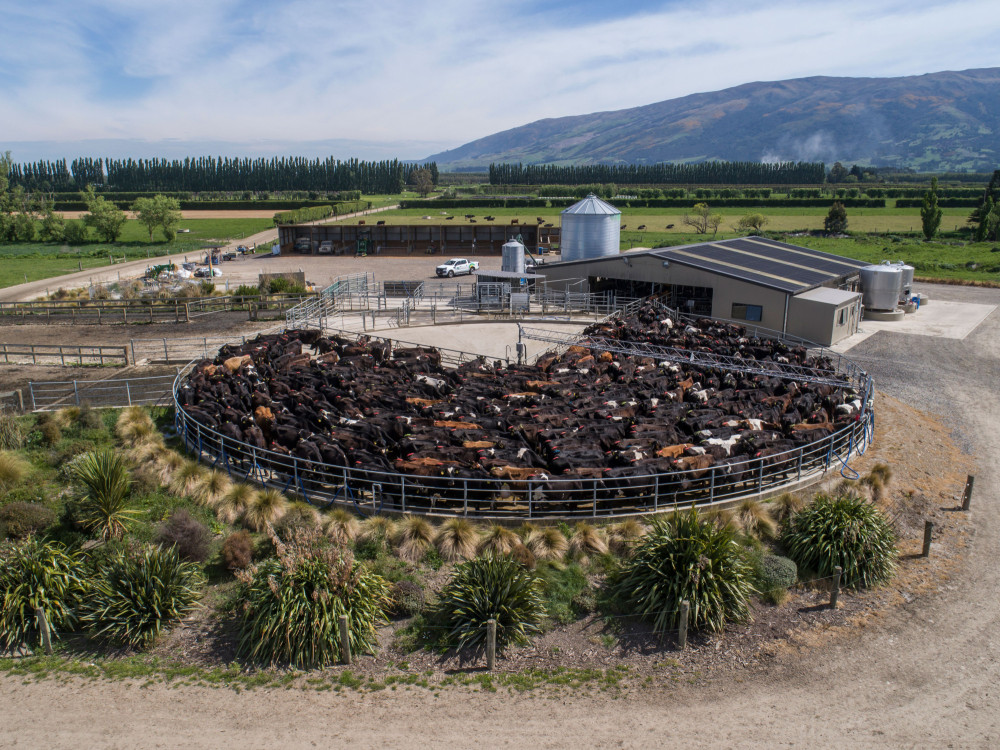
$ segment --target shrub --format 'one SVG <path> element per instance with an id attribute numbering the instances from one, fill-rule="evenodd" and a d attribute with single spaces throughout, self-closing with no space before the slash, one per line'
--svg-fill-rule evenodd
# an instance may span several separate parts
<path id="1" fill-rule="evenodd" d="M 446 521 L 439 527 L 434 540 L 437 549 L 442 558 L 447 561 L 455 561 L 469 559 L 475 556 L 479 539 L 479 533 L 475 526 L 467 520 L 462 518 L 454 518 Z"/>
<path id="2" fill-rule="evenodd" d="M 45 445 L 52 446 L 62 440 L 62 430 L 56 422 L 52 421 L 47 421 L 40 425 L 39 430 L 41 434 L 42 442 Z"/>
<path id="3" fill-rule="evenodd" d="M 267 524 L 277 523 L 286 514 L 288 507 L 287 498 L 278 490 L 272 487 L 265 487 L 264 489 L 256 493 L 252 501 L 243 513 L 242 521 L 254 531 L 262 531 Z"/>
<path id="4" fill-rule="evenodd" d="M 15 416 L 4 411 L 0 411 L 0 450 L 16 450 L 23 447 L 25 443 L 25 436 L 21 426 L 20 420 Z"/>
<path id="5" fill-rule="evenodd" d="M 360 529 L 360 524 L 356 516 L 342 508 L 336 508 L 331 513 L 324 526 L 324 530 L 327 536 L 336 543 L 346 545 L 352 544 L 358 536 Z"/>
<path id="6" fill-rule="evenodd" d="M 852 588 L 877 586 L 890 580 L 895 570 L 897 554 L 895 535 L 887 518 L 876 506 L 854 495 L 845 494 L 838 496 L 818 495 L 810 505 L 795 516 L 782 538 L 782 545 L 799 569 L 807 571 L 819 577 L 833 576 L 836 566 L 842 567 L 841 585 Z"/>
<path id="7" fill-rule="evenodd" d="M 157 542 L 165 546 L 174 546 L 181 558 L 191 562 L 202 563 L 207 559 L 210 541 L 210 534 L 207 528 L 197 520 L 184 508 L 178 508 L 171 515 L 159 528 L 157 536 Z"/>
<path id="8" fill-rule="evenodd" d="M 244 514 L 255 501 L 257 492 L 250 484 L 238 483 L 229 486 L 225 493 L 218 497 L 214 507 L 218 518 L 226 523 L 232 523 Z"/>
<path id="9" fill-rule="evenodd" d="M 751 498 L 743 499 L 733 510 L 731 517 L 735 525 L 743 534 L 756 539 L 770 539 L 775 536 L 778 527 L 767 506 L 763 503 Z"/>
<path id="10" fill-rule="evenodd" d="M 627 519 L 618 523 L 610 525 L 607 529 L 608 546 L 611 551 L 621 556 L 630 554 L 636 542 L 644 536 L 648 529 L 644 524 L 635 519 Z"/>
<path id="11" fill-rule="evenodd" d="M 704 628 L 720 632 L 727 621 L 743 621 L 749 617 L 749 599 L 754 590 L 751 579 L 752 570 L 735 538 L 736 531 L 729 526 L 719 526 L 701 518 L 696 509 L 654 520 L 649 532 L 637 546 L 632 557 L 624 562 L 612 581 L 611 592 L 631 611 L 652 621 L 654 631 L 660 633 L 677 628 L 681 601 L 687 600 L 690 606 L 690 624 L 694 630 Z"/>
<path id="12" fill-rule="evenodd" d="M 388 540 L 393 536 L 394 524 L 388 517 L 375 515 L 363 520 L 358 536 L 356 549 L 359 557 L 363 559 L 374 559 L 388 551 Z"/>
<path id="13" fill-rule="evenodd" d="M 425 604 L 425 596 L 423 588 L 415 582 L 407 580 L 402 580 L 393 584 L 390 589 L 391 607 L 390 611 L 394 616 L 407 617 L 419 614 L 423 611 Z"/>
<path id="14" fill-rule="evenodd" d="M 371 653 L 376 645 L 376 625 L 385 620 L 385 613 L 390 603 L 388 585 L 381 577 L 371 574 L 355 563 L 353 556 L 345 547 L 333 545 L 319 534 L 318 530 L 299 528 L 287 543 L 272 535 L 278 555 L 237 574 L 241 584 L 241 596 L 245 603 L 239 624 L 238 654 L 256 661 L 270 664 L 287 663 L 298 668 L 312 668 L 334 663 L 341 658 L 338 625 L 338 616 L 346 614 L 349 620 L 352 653 Z"/>
<path id="15" fill-rule="evenodd" d="M 805 504 L 801 497 L 792 493 L 786 492 L 770 501 L 772 508 L 772 515 L 779 523 L 784 524 L 788 523 L 794 515 L 801 511 Z"/>
<path id="16" fill-rule="evenodd" d="M 542 582 L 542 592 L 548 617 L 561 624 L 567 624 L 575 620 L 580 610 L 574 605 L 574 601 L 589 589 L 588 580 L 581 566 L 575 562 L 564 566 L 542 561 L 537 567 L 536 574 Z"/>
<path id="17" fill-rule="evenodd" d="M 0 619 L 0 649 L 10 651 L 18 649 L 21 645 L 36 642 L 37 632 L 35 609 L 43 609 L 53 637 L 58 638 L 60 633 L 74 630 L 77 623 L 77 611 L 86 592 L 82 561 L 79 555 L 56 543 L 29 539 L 19 544 L 0 548 Z"/>
<path id="18" fill-rule="evenodd" d="M 487 620 L 496 619 L 496 646 L 499 654 L 509 646 L 528 643 L 531 635 L 539 632 L 545 609 L 541 594 L 541 582 L 535 575 L 511 559 L 489 554 L 457 565 L 450 580 L 441 591 L 434 618 L 448 629 L 444 639 L 447 644 L 460 649 L 468 648 L 480 653 L 485 649 L 487 634 Z"/>
<path id="19" fill-rule="evenodd" d="M 510 556 L 513 560 L 529 571 L 536 569 L 537 561 L 535 556 L 523 543 L 518 543 L 511 551 Z"/>
<path id="20" fill-rule="evenodd" d="M 126 508 L 131 490 L 131 481 L 125 457 L 110 448 L 85 454 L 75 469 L 75 478 L 84 485 L 86 493 L 80 504 L 79 521 L 83 527 L 96 534 L 103 539 L 119 539 L 123 537 L 128 523 L 135 512 Z"/>
<path id="21" fill-rule="evenodd" d="M 225 540 L 222 546 L 221 553 L 223 561 L 227 569 L 231 571 L 246 569 L 251 564 L 253 553 L 253 541 L 248 531 L 240 529 L 230 534 Z"/>
<path id="22" fill-rule="evenodd" d="M 503 556 L 509 555 L 515 547 L 521 544 L 521 540 L 512 529 L 498 524 L 494 524 L 487 528 L 483 535 L 478 548 L 478 554 L 493 554 Z"/>
<path id="23" fill-rule="evenodd" d="M 0 489 L 7 490 L 19 484 L 26 476 L 30 469 L 28 463 L 15 454 L 4 451 L 0 453 Z"/>
<path id="24" fill-rule="evenodd" d="M 204 579 L 195 564 L 182 561 L 176 548 L 147 546 L 138 550 L 123 549 L 101 568 L 101 574 L 85 604 L 82 621 L 96 637 L 134 648 L 141 648 L 150 645 L 166 627 L 188 615 L 200 597 L 199 588 Z"/>
<path id="25" fill-rule="evenodd" d="M 314 507 L 304 502 L 297 501 L 288 503 L 283 514 L 277 524 L 274 524 L 275 531 L 281 538 L 292 537 L 299 529 L 311 533 L 319 530 L 321 525 L 321 515 Z"/>
<path id="26" fill-rule="evenodd" d="M 0 508 L 0 537 L 7 537 L 19 539 L 39 533 L 53 524 L 56 518 L 55 512 L 47 507 L 36 503 L 18 502 L 12 502 Z"/>
<path id="27" fill-rule="evenodd" d="M 792 559 L 776 555 L 767 554 L 762 557 L 761 570 L 759 578 L 759 589 L 764 590 L 779 588 L 787 589 L 797 582 L 797 567 Z"/>
<path id="28" fill-rule="evenodd" d="M 92 408 L 89 403 L 84 402 L 79 409 L 77 417 L 77 421 L 81 428 L 88 430 L 104 430 L 104 424 L 100 412 Z"/>

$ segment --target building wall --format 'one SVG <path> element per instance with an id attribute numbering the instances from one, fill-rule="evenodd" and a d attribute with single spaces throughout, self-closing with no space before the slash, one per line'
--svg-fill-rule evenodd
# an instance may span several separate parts
<path id="1" fill-rule="evenodd" d="M 858 308 L 860 294 L 855 301 L 842 303 L 836 305 L 815 300 L 792 297 L 789 304 L 789 320 L 788 333 L 821 345 L 830 346 L 851 335 L 857 330 L 860 314 Z M 840 322 L 842 316 L 844 323 Z"/>

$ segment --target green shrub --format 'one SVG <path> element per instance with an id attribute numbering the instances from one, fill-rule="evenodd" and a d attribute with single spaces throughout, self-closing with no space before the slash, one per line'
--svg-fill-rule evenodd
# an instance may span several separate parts
<path id="1" fill-rule="evenodd" d="M 561 624 L 567 624 L 576 620 L 578 616 L 592 610 L 593 606 L 586 610 L 582 610 L 573 603 L 590 589 L 587 577 L 582 567 L 576 563 L 563 566 L 544 561 L 538 564 L 535 572 L 541 583 L 541 589 L 547 613 L 550 619 Z M 589 591 L 592 599 L 594 593 Z"/>
<path id="2" fill-rule="evenodd" d="M 238 653 L 244 657 L 267 664 L 287 663 L 299 668 L 311 668 L 333 664 L 341 658 L 338 630 L 339 615 L 346 614 L 349 620 L 352 653 L 368 653 L 374 651 L 376 644 L 376 625 L 383 622 L 390 603 L 388 585 L 384 580 L 356 564 L 351 553 L 344 547 L 334 546 L 315 529 L 299 528 L 286 544 L 276 536 L 272 539 L 278 555 L 239 573 L 238 577 L 242 584 L 240 594 L 245 603 L 239 626 Z"/>
<path id="3" fill-rule="evenodd" d="M 729 525 L 717 525 L 700 517 L 696 509 L 662 518 L 654 518 L 651 528 L 636 547 L 632 557 L 624 561 L 611 582 L 612 595 L 630 611 L 651 621 L 655 632 L 662 633 L 677 627 L 681 602 L 687 600 L 690 606 L 690 627 L 720 632 L 728 621 L 743 621 L 749 618 L 749 600 L 754 591 L 752 580 L 753 571 L 735 538 L 736 531 Z"/>
<path id="4" fill-rule="evenodd" d="M 402 580 L 393 584 L 390 589 L 391 607 L 391 613 L 396 616 L 407 617 L 419 614 L 423 611 L 425 604 L 425 594 L 423 588 L 414 581 Z"/>
<path id="5" fill-rule="evenodd" d="M 185 560 L 197 563 L 204 562 L 208 556 L 210 540 L 210 534 L 206 526 L 191 516 L 185 508 L 178 508 L 171 515 L 159 528 L 156 539 L 159 544 L 169 547 L 175 547 L 180 557 Z"/>
<path id="6" fill-rule="evenodd" d="M 497 625 L 496 646 L 499 653 L 509 646 L 528 643 L 531 635 L 540 631 L 540 625 L 545 615 L 545 608 L 541 593 L 541 582 L 535 575 L 513 560 L 505 557 L 489 555 L 457 565 L 450 580 L 441 591 L 435 613 L 435 620 L 448 629 L 443 642 L 457 648 L 469 648 L 479 652 L 485 649 L 488 619 L 495 619 Z"/>
<path id="7" fill-rule="evenodd" d="M 43 444 L 50 446 L 54 445 L 62 440 L 62 430 L 56 422 L 52 421 L 48 421 L 41 424 L 39 428 Z"/>
<path id="8" fill-rule="evenodd" d="M 37 534 L 55 523 L 56 515 L 53 510 L 40 504 L 20 502 L 12 502 L 0 508 L 0 537 L 8 537 L 18 539 Z"/>
<path id="9" fill-rule="evenodd" d="M 758 588 L 763 591 L 779 588 L 786 589 L 794 585 L 797 580 L 797 567 L 791 559 L 782 556 L 767 554 L 762 557 Z"/>
<path id="10" fill-rule="evenodd" d="M 238 530 L 229 535 L 225 540 L 222 546 L 221 553 L 224 564 L 229 571 L 243 570 L 250 565 L 253 555 L 253 541 L 248 531 Z"/>
<path id="11" fill-rule="evenodd" d="M 77 622 L 77 611 L 86 592 L 86 584 L 81 556 L 57 543 L 29 539 L 19 544 L 0 548 L 0 650 L 15 650 L 23 644 L 37 643 L 36 608 L 43 608 L 53 638 L 75 629 Z"/>
<path id="12" fill-rule="evenodd" d="M 104 430 L 104 424 L 100 412 L 92 408 L 88 402 L 81 405 L 77 419 L 78 423 L 82 429 L 89 430 Z"/>
<path id="13" fill-rule="evenodd" d="M 842 567 L 841 585 L 851 588 L 875 586 L 889 581 L 895 572 L 897 553 L 895 534 L 888 520 L 878 507 L 850 493 L 833 497 L 821 494 L 808 506 L 792 518 L 782 540 L 783 547 L 800 569 L 819 577 L 833 576 L 837 566 Z"/>
<path id="14" fill-rule="evenodd" d="M 127 462 L 123 455 L 112 449 L 102 449 L 85 455 L 75 468 L 75 478 L 84 485 L 86 494 L 80 503 L 78 520 L 82 526 L 103 539 L 119 539 L 124 536 L 127 524 L 136 512 L 126 508 L 132 485 Z"/>
<path id="15" fill-rule="evenodd" d="M 135 648 L 147 647 L 169 625 L 180 620 L 192 610 L 200 597 L 199 588 L 203 582 L 203 577 L 195 564 L 182 561 L 176 549 L 156 546 L 147 546 L 137 550 L 123 549 L 101 568 L 101 573 L 85 603 L 82 621 L 97 637 Z"/>

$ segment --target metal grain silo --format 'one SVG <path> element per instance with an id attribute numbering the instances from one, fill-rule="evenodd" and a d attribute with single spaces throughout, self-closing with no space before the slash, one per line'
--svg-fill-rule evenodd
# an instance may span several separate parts
<path id="1" fill-rule="evenodd" d="M 862 291 L 862 302 L 866 309 L 891 311 L 896 308 L 901 291 L 902 271 L 898 266 L 882 265 L 872 265 L 860 269 L 860 275 Z"/>
<path id="2" fill-rule="evenodd" d="M 501 269 L 506 272 L 525 273 L 525 248 L 523 244 L 516 240 L 510 240 L 502 246 L 502 264 Z"/>
<path id="3" fill-rule="evenodd" d="M 577 260 L 619 255 L 620 249 L 621 212 L 611 205 L 591 194 L 585 198 L 562 211 L 560 247 L 562 261 Z"/>
<path id="4" fill-rule="evenodd" d="M 900 302 L 904 303 L 909 301 L 912 295 L 912 291 L 914 275 L 915 270 L 913 266 L 907 264 L 902 261 L 896 261 L 890 265 L 901 270 L 901 283 Z M 888 263 L 887 260 L 884 264 Z"/>

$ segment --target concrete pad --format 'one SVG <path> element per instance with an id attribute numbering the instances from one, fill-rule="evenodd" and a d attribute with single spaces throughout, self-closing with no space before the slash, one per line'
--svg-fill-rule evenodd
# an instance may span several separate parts
<path id="1" fill-rule="evenodd" d="M 863 320 L 857 333 L 833 346 L 832 350 L 843 354 L 875 333 L 881 331 L 962 340 L 976 329 L 997 307 L 996 305 L 947 301 L 935 299 L 932 304 L 924 305 L 914 313 L 905 315 L 901 321 L 880 321 L 868 319 Z"/>

